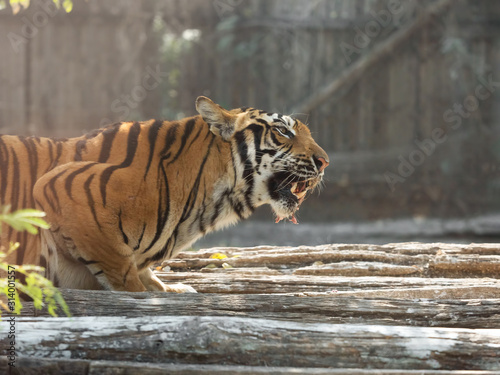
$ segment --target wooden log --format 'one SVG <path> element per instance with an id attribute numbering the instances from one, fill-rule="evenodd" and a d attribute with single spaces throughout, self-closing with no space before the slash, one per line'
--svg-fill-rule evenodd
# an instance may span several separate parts
<path id="1" fill-rule="evenodd" d="M 334 250 L 304 251 L 298 247 L 290 251 L 282 251 L 276 252 L 268 251 L 255 254 L 243 254 L 232 257 L 221 259 L 199 258 L 182 258 L 170 260 L 164 263 L 165 266 L 169 266 L 172 270 L 199 269 L 207 266 L 213 264 L 220 267 L 224 262 L 234 267 L 241 267 L 264 266 L 272 268 L 294 267 L 312 264 L 317 261 L 328 262 L 353 261 L 373 261 L 400 264 L 424 264 L 428 263 L 430 259 L 430 255 L 420 255 L 412 256 L 400 254 L 389 254 L 386 252 L 370 250 L 356 250 L 342 251 Z"/>
<path id="2" fill-rule="evenodd" d="M 409 291 L 424 288 L 438 290 L 450 290 L 454 288 L 464 289 L 469 288 L 479 288 L 484 289 L 485 293 L 461 298 L 498 298 L 500 294 L 500 280 L 487 278 L 475 279 L 464 278 L 460 279 L 444 278 L 402 277 L 367 277 L 326 276 L 292 275 L 282 274 L 278 275 L 268 274 L 261 274 L 255 275 L 243 273 L 240 274 L 238 269 L 221 269 L 213 272 L 157 272 L 158 277 L 166 283 L 186 283 L 201 293 L 263 294 L 329 293 L 333 291 L 357 293 L 355 292 L 402 290 L 407 291 L 407 298 L 447 298 L 446 295 L 430 297 L 420 297 L 412 295 Z"/>
<path id="3" fill-rule="evenodd" d="M 97 291 L 62 290 L 63 295 L 73 316 L 114 316 L 125 315 L 129 317 L 154 316 L 158 315 L 165 316 L 187 315 L 192 316 L 225 316 L 263 318 L 290 321 L 314 323 L 399 325 L 468 328 L 500 328 L 500 299 L 480 300 L 476 299 L 466 300 L 427 300 L 406 298 L 394 299 L 375 298 L 371 299 L 360 298 L 355 295 L 338 293 L 310 298 L 282 295 L 251 295 L 197 294 L 140 293 Z M 39 316 L 49 316 L 46 311 L 33 310 L 33 305 L 27 303 L 23 315 L 28 316 L 35 314 Z"/>
<path id="4" fill-rule="evenodd" d="M 381 371 L 377 369 L 352 369 L 314 368 L 310 367 L 304 368 L 257 366 L 211 365 L 174 364 L 154 363 L 144 363 L 121 361 L 98 361 L 71 359 L 51 359 L 35 357 L 21 357 L 16 365 L 17 371 L 25 375 L 55 374 L 62 375 L 114 375 L 118 374 L 129 375 L 139 374 L 144 375 L 184 375 L 213 374 L 227 375 L 231 374 L 244 375 L 262 374 L 267 375 L 283 375 L 287 374 L 306 375 L 376 375 L 380 375 Z M 424 375 L 493 375 L 499 373 L 494 371 L 426 370 Z M 422 370 L 385 370 L 383 374 L 398 375 L 423 375 Z M 0 368 L 7 368 L 7 361 L 0 357 Z"/>
<path id="5" fill-rule="evenodd" d="M 243 375 L 261 374 L 266 375 L 283 375 L 287 374 L 306 375 L 380 375 L 382 370 L 374 369 L 352 369 L 314 368 L 310 367 L 302 368 L 258 366 L 209 365 L 174 364 L 154 363 L 144 363 L 121 361 L 111 361 L 67 359 L 51 359 L 35 357 L 21 357 L 16 364 L 16 370 L 24 375 L 57 374 L 62 375 L 114 375 L 118 374 L 129 375 L 139 374 L 144 375 L 184 375 L 213 374 L 228 375 L 232 374 Z M 493 375 L 499 373 L 494 371 L 425 370 L 425 375 Z M 383 374 L 398 375 L 423 375 L 422 370 L 385 370 Z M 7 368 L 7 361 L 0 357 L 0 368 Z"/>
<path id="6" fill-rule="evenodd" d="M 293 272 L 296 275 L 319 275 L 334 276 L 338 275 L 345 276 L 408 276 L 423 275 L 424 271 L 424 267 L 412 266 L 394 265 L 385 263 L 375 262 L 345 262 L 326 264 L 318 262 L 322 264 L 314 264 L 310 266 L 297 269 Z"/>
<path id="7" fill-rule="evenodd" d="M 456 370 L 460 369 L 493 370 L 500 368 L 500 357 L 497 352 L 500 345 L 500 329 L 478 330 L 447 328 L 385 326 L 287 322 L 262 319 L 205 316 L 201 317 L 171 316 L 119 317 L 42 318 L 18 318 L 16 322 L 16 349 L 19 356 L 48 358 L 150 362 L 163 363 L 244 365 L 249 366 L 275 366 L 352 368 Z M 2 338 L 1 354 L 5 357 L 7 338 Z M 1 329 L 6 331 L 8 322 L 0 322 Z"/>
<path id="8" fill-rule="evenodd" d="M 332 245 L 289 247 L 219 248 L 207 249 L 196 252 L 183 252 L 175 259 L 165 262 L 162 266 L 175 271 L 200 270 L 207 272 L 215 272 L 205 267 L 209 266 L 220 268 L 224 264 L 237 268 L 260 268 L 265 267 L 276 270 L 283 274 L 288 274 L 290 269 L 294 269 L 294 273 L 303 275 L 360 276 L 389 276 L 402 275 L 414 277 L 456 277 L 481 278 L 485 277 L 500 278 L 500 246 L 493 244 L 474 244 L 468 245 L 403 243 L 380 246 L 372 245 Z M 216 259 L 209 258 L 216 253 L 221 253 L 228 258 Z"/>

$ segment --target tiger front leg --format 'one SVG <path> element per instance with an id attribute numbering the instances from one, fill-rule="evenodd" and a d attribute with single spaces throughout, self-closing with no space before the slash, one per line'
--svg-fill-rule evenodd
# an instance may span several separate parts
<path id="1" fill-rule="evenodd" d="M 154 273 L 150 268 L 147 268 L 139 274 L 140 278 L 143 283 L 148 290 L 155 291 L 161 291 L 179 293 L 197 293 L 195 289 L 191 286 L 179 283 L 175 284 L 164 284 Z"/>

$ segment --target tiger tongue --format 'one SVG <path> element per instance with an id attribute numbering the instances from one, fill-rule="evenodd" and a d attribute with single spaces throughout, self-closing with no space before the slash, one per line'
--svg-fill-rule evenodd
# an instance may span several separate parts
<path id="1" fill-rule="evenodd" d="M 288 220 L 290 221 L 294 224 L 298 224 L 298 222 L 294 214 L 292 214 L 291 218 Z M 284 217 L 278 216 L 277 216 L 275 220 L 275 223 L 279 223 L 280 221 L 285 219 Z"/>

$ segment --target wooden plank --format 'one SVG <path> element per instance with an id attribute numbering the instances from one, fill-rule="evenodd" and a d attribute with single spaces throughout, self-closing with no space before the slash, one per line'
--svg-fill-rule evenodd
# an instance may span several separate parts
<path id="1" fill-rule="evenodd" d="M 18 318 L 16 322 L 17 336 L 16 348 L 19 356 L 69 359 L 76 355 L 80 359 L 168 363 L 267 366 L 358 368 L 368 366 L 380 369 L 456 370 L 461 369 L 494 370 L 500 367 L 498 352 L 500 345 L 500 329 L 477 330 L 446 328 L 410 327 L 287 322 L 262 319 L 205 316 L 201 317 L 177 316 L 173 317 L 155 316 L 129 318 L 124 316 L 112 317 L 48 318 Z M 0 326 L 4 331 L 9 323 L 1 322 Z M 0 340 L 4 348 L 7 338 Z M 5 357 L 5 348 L 1 352 Z"/>
<path id="2" fill-rule="evenodd" d="M 21 357 L 16 365 L 18 371 L 25 375 L 53 374 L 64 375 L 114 375 L 118 374 L 127 375 L 162 375 L 167 374 L 172 375 L 227 374 L 250 375 L 254 374 L 279 375 L 291 373 L 299 375 L 325 375 L 329 374 L 364 375 L 381 374 L 381 370 L 371 369 L 352 369 L 314 368 L 310 367 L 304 368 L 257 366 L 196 365 L 182 364 L 144 363 L 121 361 L 95 361 L 72 359 L 50 359 L 35 357 Z M 424 375 L 462 375 L 466 374 L 481 375 L 498 374 L 494 371 L 426 370 Z M 384 370 L 384 374 L 395 375 L 422 375 L 422 370 Z M 0 367 L 6 368 L 8 362 L 0 357 Z"/>
<path id="3" fill-rule="evenodd" d="M 141 293 L 97 291 L 61 290 L 73 316 L 113 316 L 126 315 L 127 317 L 188 315 L 193 316 L 226 316 L 260 318 L 313 323 L 400 325 L 417 326 L 432 326 L 466 328 L 500 328 L 500 299 L 447 300 L 443 299 L 417 299 L 409 298 L 405 295 L 398 299 L 381 298 L 373 297 L 369 299 L 359 297 L 360 292 L 324 294 L 312 298 L 284 295 L 238 295 L 216 294 L 173 294 L 156 292 Z M 24 316 L 36 315 L 41 316 L 49 316 L 46 311 L 34 311 L 32 303 L 25 303 Z"/>

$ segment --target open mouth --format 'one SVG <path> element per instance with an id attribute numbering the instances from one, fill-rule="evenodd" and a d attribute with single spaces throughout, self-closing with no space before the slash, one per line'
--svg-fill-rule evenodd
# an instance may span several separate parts
<path id="1" fill-rule="evenodd" d="M 319 181 L 318 177 L 310 178 L 306 179 L 298 176 L 287 173 L 277 173 L 269 182 L 269 190 L 273 199 L 280 203 L 281 209 L 274 209 L 276 217 L 275 223 L 287 219 L 293 223 L 298 224 L 295 214 L 306 197 L 308 192 L 312 190 L 316 186 Z"/>
<path id="2" fill-rule="evenodd" d="M 307 180 L 303 181 L 293 182 L 290 187 L 290 190 L 295 197 L 299 200 L 299 204 L 301 203 L 308 191 L 310 186 L 313 184 L 312 180 Z"/>

